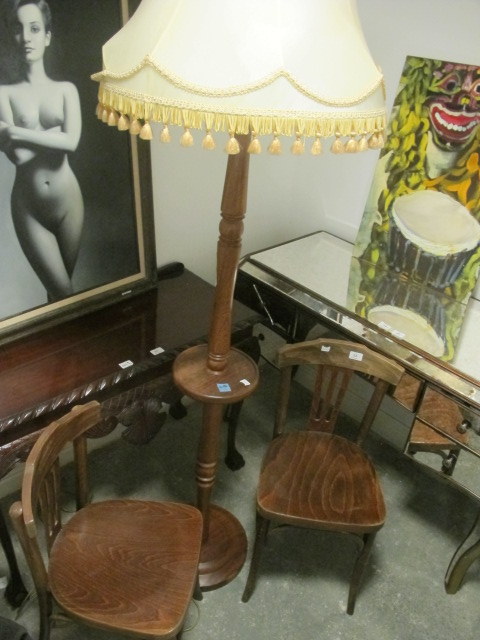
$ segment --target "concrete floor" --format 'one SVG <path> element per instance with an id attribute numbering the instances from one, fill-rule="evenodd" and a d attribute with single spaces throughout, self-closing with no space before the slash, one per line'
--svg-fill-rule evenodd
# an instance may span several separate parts
<path id="1" fill-rule="evenodd" d="M 246 578 L 247 564 L 234 581 L 220 589 L 205 593 L 203 601 L 191 605 L 184 640 L 297 639 L 304 640 L 477 640 L 480 626 L 480 561 L 472 565 L 457 595 L 446 595 L 443 584 L 444 575 L 451 557 L 473 523 L 479 506 L 471 498 L 432 475 L 376 437 L 371 437 L 368 447 L 380 474 L 388 509 L 387 523 L 377 537 L 370 564 L 353 616 L 345 614 L 349 574 L 353 561 L 354 545 L 351 539 L 332 534 L 282 528 L 271 535 L 264 554 L 256 590 L 248 604 L 240 601 Z M 195 494 L 193 475 L 200 416 L 199 406 L 190 405 L 187 418 L 180 421 L 169 418 L 160 432 L 148 446 L 133 446 L 120 439 L 91 454 L 94 499 L 115 495 L 193 501 Z M 214 501 L 232 511 L 244 525 L 251 543 L 254 523 L 254 495 L 260 460 L 271 431 L 277 371 L 264 364 L 260 389 L 244 403 L 238 437 L 238 447 L 246 459 L 245 467 L 233 473 L 221 462 L 214 494 Z M 52 631 L 52 640 L 111 640 L 114 635 L 62 621 Z M 33 596 L 17 613 L 0 597 L 0 615 L 17 620 L 37 638 L 36 602 Z M 304 390 L 298 388 L 296 412 L 304 403 Z M 16 496 L 11 495 L 1 501 L 5 510 Z M 0 576 L 6 572 L 3 556 L 0 560 Z M 28 574 L 19 555 L 26 581 L 30 585 Z"/>

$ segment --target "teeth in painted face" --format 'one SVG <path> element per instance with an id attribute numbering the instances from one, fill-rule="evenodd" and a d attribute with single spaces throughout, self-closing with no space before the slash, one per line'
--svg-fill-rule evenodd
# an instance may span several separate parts
<path id="1" fill-rule="evenodd" d="M 476 126 L 478 121 L 476 119 L 471 121 L 465 126 L 463 126 L 445 121 L 437 111 L 435 114 L 435 118 L 439 124 L 445 128 L 458 132 L 466 132 L 472 130 Z"/>

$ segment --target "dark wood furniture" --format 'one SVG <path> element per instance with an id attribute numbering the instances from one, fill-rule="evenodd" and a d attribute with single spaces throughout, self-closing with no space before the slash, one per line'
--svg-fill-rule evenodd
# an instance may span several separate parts
<path id="1" fill-rule="evenodd" d="M 280 347 L 277 363 L 281 371 L 279 395 L 272 441 L 268 447 L 263 460 L 257 490 L 257 528 L 250 570 L 242 600 L 247 602 L 254 589 L 260 556 L 270 523 L 313 529 L 320 529 L 356 535 L 360 542 L 360 551 L 356 559 L 350 582 L 347 613 L 353 614 L 357 594 L 375 536 L 385 522 L 385 506 L 381 488 L 373 464 L 361 448 L 389 386 L 396 386 L 404 371 L 400 365 L 358 343 L 332 339 L 319 339 Z M 304 429 L 289 430 L 287 419 L 293 368 L 301 365 L 308 365 L 315 369 L 312 400 Z M 348 440 L 341 430 L 340 408 L 355 371 L 374 378 L 373 392 L 364 409 L 358 410 L 358 430 L 355 441 Z"/>
<path id="2" fill-rule="evenodd" d="M 413 402 L 408 408 L 412 413 L 412 427 L 421 425 L 428 427 L 429 443 L 415 441 L 415 460 L 421 455 L 420 449 L 432 449 L 434 440 L 437 449 L 452 455 L 446 466 L 443 459 L 439 470 L 443 478 L 455 484 L 478 503 L 480 499 L 480 486 L 475 480 L 467 485 L 459 474 L 462 459 L 471 458 L 476 469 L 480 455 L 480 343 L 478 339 L 478 327 L 480 323 L 480 301 L 472 296 L 462 312 L 463 324 L 453 357 L 448 363 L 426 352 L 408 340 L 408 336 L 392 327 L 376 325 L 353 311 L 350 286 L 355 284 L 352 271 L 354 249 L 352 244 L 325 232 L 320 232 L 247 256 L 241 263 L 237 280 L 236 298 L 264 314 L 266 325 L 290 342 L 304 340 L 312 328 L 319 325 L 349 340 L 355 340 L 397 361 L 414 380 L 417 390 L 412 396 Z M 466 571 L 472 562 L 480 556 L 480 511 L 476 510 L 477 516 L 470 533 L 454 555 L 445 576 L 445 588 L 448 593 L 454 593 L 459 589 Z M 432 424 L 432 416 L 437 412 L 421 411 L 422 403 L 430 390 L 440 395 L 451 417 L 461 415 L 467 418 L 458 424 Z M 415 439 L 418 432 L 414 427 L 406 439 L 404 451 L 408 452 L 410 436 Z M 450 473 L 460 451 L 461 453 L 452 476 Z M 458 408 L 452 411 L 452 403 Z"/>
<path id="3" fill-rule="evenodd" d="M 55 604 L 67 615 L 84 624 L 141 638 L 175 638 L 181 632 L 189 603 L 196 587 L 202 535 L 202 517 L 198 509 L 190 505 L 171 502 L 118 499 L 89 503 L 86 432 L 103 420 L 100 403 L 93 401 L 73 408 L 61 418 L 49 425 L 38 438 L 26 461 L 20 500 L 11 505 L 10 514 L 33 577 L 40 613 L 40 640 L 47 640 L 50 636 L 50 620 Z M 73 446 L 77 511 L 66 522 L 62 522 L 63 494 L 59 455 L 68 446 Z"/>
<path id="4" fill-rule="evenodd" d="M 122 436 L 134 443 L 147 443 L 159 429 L 166 415 L 158 412 L 163 402 L 171 405 L 176 416 L 181 416 L 180 393 L 172 381 L 171 370 L 175 357 L 187 347 L 206 343 L 209 317 L 213 298 L 213 287 L 187 270 L 176 276 L 178 269 L 167 273 L 170 277 L 161 279 L 154 288 L 88 314 L 43 328 L 0 346 L 0 477 L 6 475 L 18 461 L 24 461 L 40 432 L 48 423 L 67 412 L 74 405 L 96 398 L 102 405 L 103 422 L 91 436 L 105 435 L 114 429 L 119 422 L 128 425 Z M 8 530 L 2 515 L 0 521 L 0 540 L 9 560 L 10 580 L 5 594 L 12 605 L 19 604 L 26 594 L 10 547 Z M 252 325 L 260 318 L 259 314 L 237 302 L 233 309 L 232 344 L 251 341 Z"/>
<path id="5" fill-rule="evenodd" d="M 433 389 L 429 388 L 425 392 L 422 400 L 419 404 L 418 411 L 409 435 L 406 451 L 410 456 L 422 451 L 433 452 L 440 456 L 442 460 L 441 468 L 444 473 L 451 476 L 454 471 L 456 462 L 461 451 L 460 445 L 447 436 L 452 436 L 464 445 L 468 447 L 469 437 L 467 429 L 462 427 L 464 421 L 461 411 L 456 403 Z M 415 406 L 412 398 L 408 397 L 409 386 L 408 382 L 411 377 L 405 376 L 397 389 L 395 397 L 406 406 Z M 430 428 L 431 423 L 437 427 L 438 431 Z M 418 386 L 416 380 L 414 386 Z"/>

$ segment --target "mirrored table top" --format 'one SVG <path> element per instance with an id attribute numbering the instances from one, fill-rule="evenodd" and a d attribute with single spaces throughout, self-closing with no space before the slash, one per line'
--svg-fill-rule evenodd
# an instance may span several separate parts
<path id="1" fill-rule="evenodd" d="M 472 297 L 465 303 L 459 303 L 445 295 L 420 283 L 408 282 L 392 272 L 375 274 L 365 287 L 365 274 L 371 274 L 374 265 L 362 264 L 354 256 L 354 245 L 325 232 L 319 232 L 248 256 L 241 262 L 240 271 L 266 284 L 299 305 L 324 318 L 344 332 L 356 337 L 402 362 L 409 371 L 439 386 L 469 406 L 480 408 L 480 341 L 477 336 L 480 325 L 480 301 Z"/>

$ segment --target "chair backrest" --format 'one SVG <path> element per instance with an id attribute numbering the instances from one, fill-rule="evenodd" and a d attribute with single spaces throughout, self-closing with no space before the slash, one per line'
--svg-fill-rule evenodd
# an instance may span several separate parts
<path id="1" fill-rule="evenodd" d="M 302 365 L 314 366 L 317 370 L 314 384 L 311 408 L 307 428 L 330 433 L 334 431 L 344 398 L 354 372 L 366 375 L 373 382 L 373 391 L 360 423 L 356 440 L 361 445 L 369 430 L 385 394 L 390 386 L 396 386 L 405 371 L 399 364 L 361 344 L 342 340 L 324 338 L 295 344 L 287 344 L 279 349 L 277 363 L 281 370 L 280 395 L 275 418 L 274 436 L 282 433 L 286 420 L 293 368 Z"/>
<path id="2" fill-rule="evenodd" d="M 87 404 L 73 407 L 70 412 L 44 429 L 34 445 L 27 459 L 24 472 L 21 493 L 21 500 L 14 503 L 10 509 L 10 515 L 30 567 L 37 591 L 47 591 L 47 574 L 37 535 L 37 524 L 40 518 L 43 526 L 48 552 L 62 526 L 60 469 L 59 456 L 62 450 L 69 444 L 73 444 L 74 460 L 76 475 L 76 501 L 78 510 L 88 502 L 87 450 L 85 433 L 102 420 L 99 402 L 93 401 Z"/>

